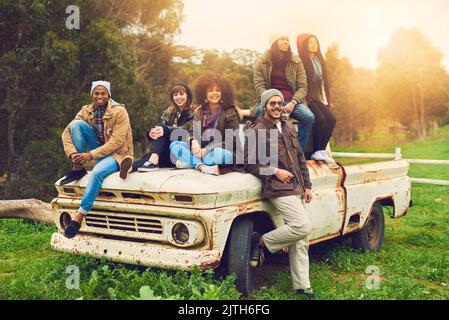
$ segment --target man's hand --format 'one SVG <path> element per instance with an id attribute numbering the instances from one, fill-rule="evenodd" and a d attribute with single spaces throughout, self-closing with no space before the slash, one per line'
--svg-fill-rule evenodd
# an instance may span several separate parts
<path id="1" fill-rule="evenodd" d="M 161 137 L 163 136 L 164 132 L 162 127 L 158 126 L 155 126 L 149 133 L 149 137 L 154 140 L 156 140 Z"/>
<path id="2" fill-rule="evenodd" d="M 294 102 L 290 101 L 284 108 L 284 112 L 289 114 L 294 110 L 295 106 L 296 106 Z"/>
<path id="3" fill-rule="evenodd" d="M 80 154 L 76 154 L 72 155 L 72 160 L 77 164 L 82 165 L 87 161 L 89 161 L 93 159 L 90 153 L 78 153 Z"/>
<path id="4" fill-rule="evenodd" d="M 306 203 L 310 203 L 312 201 L 313 195 L 312 190 L 310 189 L 305 189 L 304 199 Z"/>
<path id="5" fill-rule="evenodd" d="M 280 169 L 276 169 L 275 174 L 276 177 L 281 181 L 285 183 L 289 183 L 294 176 L 293 174 L 286 170 Z"/>

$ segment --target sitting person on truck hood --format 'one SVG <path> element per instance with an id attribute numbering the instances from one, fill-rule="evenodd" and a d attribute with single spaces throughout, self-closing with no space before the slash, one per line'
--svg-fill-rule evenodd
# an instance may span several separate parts
<path id="1" fill-rule="evenodd" d="M 262 197 L 270 201 L 274 208 L 283 218 L 285 225 L 261 236 L 258 232 L 254 232 L 251 241 L 250 266 L 257 267 L 263 264 L 264 256 L 263 249 L 267 248 L 272 254 L 288 246 L 289 258 L 293 287 L 297 294 L 313 297 L 313 290 L 311 289 L 309 277 L 308 236 L 311 231 L 311 221 L 304 205 L 311 202 L 312 198 L 311 183 L 307 165 L 295 131 L 291 123 L 281 117 L 284 106 L 284 99 L 282 93 L 275 89 L 270 89 L 262 93 L 261 100 L 263 106 L 263 115 L 259 116 L 254 125 L 245 133 L 248 140 L 245 144 L 245 167 L 247 171 L 262 180 Z M 261 155 L 267 155 L 267 149 L 272 144 L 276 145 L 277 154 L 269 154 L 268 159 L 260 160 Z M 256 141 L 249 141 L 250 137 Z"/>
<path id="2" fill-rule="evenodd" d="M 174 165 L 170 159 L 170 152 L 169 148 L 170 142 L 170 135 L 174 128 L 183 127 L 185 124 L 193 119 L 194 106 L 192 104 L 193 96 L 189 87 L 183 84 L 178 84 L 171 89 L 170 98 L 172 105 L 165 110 L 161 117 L 161 123 L 157 125 L 149 131 L 147 133 L 147 137 L 153 141 L 149 154 L 147 154 L 133 164 L 133 171 L 139 170 L 137 171 L 145 172 L 157 170 L 161 167 L 174 167 Z"/>
<path id="3" fill-rule="evenodd" d="M 315 122 L 312 129 L 313 139 L 313 147 L 311 160 L 324 161 L 330 165 L 335 167 L 336 163 L 325 151 L 326 147 L 332 136 L 336 123 L 336 119 L 331 110 L 333 104 L 331 100 L 329 83 L 326 65 L 324 58 L 321 52 L 318 40 L 315 36 L 308 34 L 303 34 L 298 36 L 297 41 L 297 48 L 306 72 L 308 85 L 308 90 L 306 98 L 309 107 L 315 116 Z"/>
<path id="4" fill-rule="evenodd" d="M 282 92 L 286 103 L 284 110 L 285 113 L 291 115 L 289 117 L 298 121 L 298 138 L 302 149 L 305 150 L 308 144 L 310 134 L 315 118 L 313 113 L 308 107 L 305 99 L 308 87 L 306 75 L 301 59 L 292 53 L 288 35 L 281 33 L 274 33 L 269 40 L 270 47 L 257 61 L 254 66 L 254 83 L 256 94 L 257 102 L 251 109 L 251 113 L 257 117 L 262 113 L 263 105 L 260 99 L 263 92 L 268 89 L 273 88 Z"/>
<path id="5" fill-rule="evenodd" d="M 206 174 L 219 175 L 221 169 L 234 167 L 236 156 L 240 153 L 243 163 L 243 152 L 238 137 L 240 118 L 237 107 L 233 105 L 233 93 L 230 85 L 227 81 L 216 74 L 211 74 L 207 73 L 198 78 L 195 90 L 196 98 L 201 105 L 195 109 L 193 120 L 188 122 L 185 127 L 191 137 L 190 144 L 184 141 L 175 141 L 171 143 L 170 150 L 177 168 L 194 168 Z M 226 139 L 226 135 L 233 133 L 232 139 Z"/>
<path id="6" fill-rule="evenodd" d="M 133 162 L 133 143 L 131 127 L 128 114 L 124 105 L 119 104 L 112 100 L 111 95 L 110 83 L 106 81 L 96 81 L 92 83 L 91 92 L 93 100 L 91 104 L 83 106 L 74 119 L 65 129 L 62 135 L 63 146 L 66 154 L 73 162 L 73 169 L 60 181 L 61 185 L 69 183 L 80 179 L 87 174 L 84 164 L 92 159 L 96 161 L 83 196 L 78 213 L 64 232 L 64 237 L 73 238 L 77 234 L 84 218 L 92 208 L 94 201 L 100 190 L 104 179 L 109 175 L 120 170 L 120 177 L 125 180 Z"/>

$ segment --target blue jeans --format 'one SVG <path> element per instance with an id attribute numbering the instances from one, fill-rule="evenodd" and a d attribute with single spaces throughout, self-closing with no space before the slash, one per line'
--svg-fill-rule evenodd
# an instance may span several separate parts
<path id="1" fill-rule="evenodd" d="M 80 213 L 85 215 L 90 211 L 103 183 L 104 179 L 109 175 L 115 172 L 119 171 L 119 166 L 116 160 L 111 156 L 107 156 L 97 160 L 97 162 L 91 173 L 91 175 L 83 196 L 79 210 Z M 97 148 L 101 146 L 101 144 L 98 140 L 95 131 L 89 125 L 89 124 L 82 120 L 73 120 L 70 126 L 70 133 L 72 141 L 78 153 L 87 152 Z"/>
<path id="2" fill-rule="evenodd" d="M 192 168 L 196 168 L 197 164 L 204 164 L 209 166 L 218 165 L 233 165 L 233 154 L 228 150 L 223 148 L 217 147 L 212 149 L 202 160 L 192 154 L 190 150 L 189 146 L 186 142 L 180 141 L 175 141 L 170 144 L 170 151 L 173 156 L 177 159 L 184 163 L 190 164 Z"/>
<path id="3" fill-rule="evenodd" d="M 298 136 L 299 142 L 303 151 L 305 150 L 308 144 L 309 139 L 315 120 L 315 116 L 309 108 L 303 104 L 297 104 L 289 117 L 299 122 L 298 129 Z M 260 105 L 257 111 L 256 116 L 257 117 L 262 114 L 263 109 Z"/>

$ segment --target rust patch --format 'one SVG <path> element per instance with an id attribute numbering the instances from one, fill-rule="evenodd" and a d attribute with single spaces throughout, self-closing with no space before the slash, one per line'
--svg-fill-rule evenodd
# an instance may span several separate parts
<path id="1" fill-rule="evenodd" d="M 340 236 L 340 232 L 335 232 L 337 233 L 331 233 L 322 237 L 315 239 L 312 240 L 308 243 L 311 245 L 328 240 L 339 237 Z"/>
<path id="2" fill-rule="evenodd" d="M 242 215 L 255 211 L 260 202 L 258 199 L 257 201 L 255 201 L 239 204 L 237 206 L 237 215 Z"/>
<path id="3" fill-rule="evenodd" d="M 220 259 L 217 260 L 205 262 L 200 265 L 200 269 L 204 271 L 204 270 L 209 269 L 216 269 L 220 264 Z"/>

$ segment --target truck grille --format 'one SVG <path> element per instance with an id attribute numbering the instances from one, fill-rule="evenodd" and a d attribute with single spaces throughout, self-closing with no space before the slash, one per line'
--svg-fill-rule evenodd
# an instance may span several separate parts
<path id="1" fill-rule="evenodd" d="M 144 216 L 140 216 L 135 214 L 119 213 L 110 214 L 108 213 L 90 212 L 86 217 L 86 225 L 89 227 L 101 228 L 105 229 L 136 232 L 159 235 L 163 234 L 163 227 L 161 221 L 152 217 Z"/>

